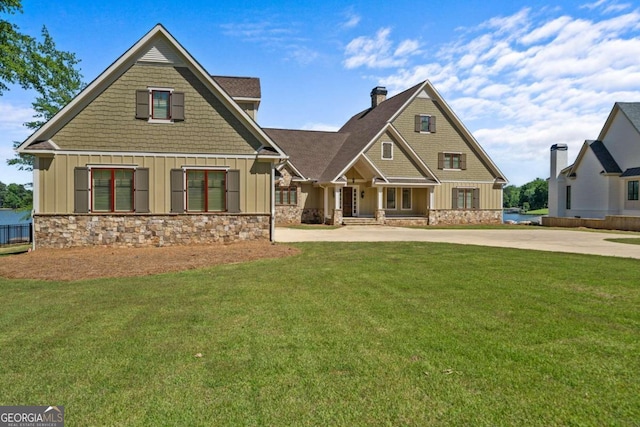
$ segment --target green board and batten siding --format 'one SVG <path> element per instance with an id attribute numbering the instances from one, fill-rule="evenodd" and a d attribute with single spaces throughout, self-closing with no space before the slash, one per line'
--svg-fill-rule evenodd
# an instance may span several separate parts
<path id="1" fill-rule="evenodd" d="M 40 213 L 55 214 L 73 213 L 74 209 L 74 168 L 89 165 L 132 165 L 149 170 L 149 210 L 155 214 L 171 213 L 171 184 L 170 180 L 171 170 L 190 166 L 205 167 L 224 167 L 240 170 L 240 210 L 244 213 L 270 213 L 270 164 L 247 158 L 201 158 L 190 156 L 134 156 L 106 154 L 102 155 L 57 154 L 54 163 L 49 159 L 39 159 L 39 181 L 41 190 Z"/>

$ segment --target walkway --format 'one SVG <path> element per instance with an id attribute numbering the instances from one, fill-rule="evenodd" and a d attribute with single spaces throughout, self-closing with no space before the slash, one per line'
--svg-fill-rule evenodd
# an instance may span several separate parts
<path id="1" fill-rule="evenodd" d="M 541 227 L 535 227 L 507 229 L 422 229 L 380 226 L 347 226 L 335 229 L 300 229 L 277 227 L 274 238 L 278 242 L 333 241 L 337 242 L 374 241 L 426 241 L 537 250 L 633 258 L 640 259 L 640 245 L 625 244 L 606 241 L 603 239 L 636 237 L 640 235 L 583 231 L 572 229 L 556 229 Z"/>

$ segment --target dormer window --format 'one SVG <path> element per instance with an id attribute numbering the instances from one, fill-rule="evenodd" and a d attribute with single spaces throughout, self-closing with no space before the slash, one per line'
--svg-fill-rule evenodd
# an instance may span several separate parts
<path id="1" fill-rule="evenodd" d="M 183 92 L 176 92 L 171 88 L 166 88 L 150 87 L 145 90 L 136 90 L 136 118 L 146 120 L 150 123 L 171 123 L 184 120 L 184 106 L 185 96 Z"/>

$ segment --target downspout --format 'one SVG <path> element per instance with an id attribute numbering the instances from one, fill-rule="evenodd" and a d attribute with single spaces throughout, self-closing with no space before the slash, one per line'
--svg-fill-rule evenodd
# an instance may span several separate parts
<path id="1" fill-rule="evenodd" d="M 31 230 L 32 246 L 31 250 L 35 252 L 36 246 L 35 219 L 35 215 L 40 209 L 40 202 L 39 198 L 40 196 L 39 173 L 39 157 L 35 156 L 32 170 L 33 188 L 33 197 L 32 199 L 33 203 L 31 215 L 32 220 L 31 223 Z"/>

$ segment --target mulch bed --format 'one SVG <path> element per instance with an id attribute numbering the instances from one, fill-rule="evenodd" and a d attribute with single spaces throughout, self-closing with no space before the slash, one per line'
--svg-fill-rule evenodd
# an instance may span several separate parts
<path id="1" fill-rule="evenodd" d="M 279 258 L 299 254 L 299 249 L 283 245 L 266 242 L 238 242 L 230 244 L 222 244 L 135 248 L 105 247 L 95 247 L 60 249 L 40 249 L 27 253 L 0 257 L 0 277 L 15 279 L 31 279 L 65 281 L 100 278 L 141 276 L 200 268 L 223 264 L 237 263 L 266 258 Z"/>

